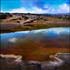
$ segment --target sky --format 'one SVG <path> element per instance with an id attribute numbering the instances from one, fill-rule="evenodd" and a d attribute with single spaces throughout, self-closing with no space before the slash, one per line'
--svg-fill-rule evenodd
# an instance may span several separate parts
<path id="1" fill-rule="evenodd" d="M 65 13 L 69 13 L 70 1 L 68 0 L 0 0 L 1 8 L 1 12 L 15 13 L 33 13 L 40 14 L 47 13 L 52 14 Z"/>

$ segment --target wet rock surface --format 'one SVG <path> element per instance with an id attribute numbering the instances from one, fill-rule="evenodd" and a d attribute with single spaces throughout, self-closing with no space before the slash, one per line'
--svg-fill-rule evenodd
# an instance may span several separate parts
<path id="1" fill-rule="evenodd" d="M 56 63 L 56 61 L 53 62 L 53 65 L 51 60 L 49 61 L 41 61 L 43 62 L 39 61 L 26 61 L 22 60 L 19 62 L 15 60 L 17 59 L 13 58 L 4 58 L 0 56 L 0 70 L 70 70 L 70 63 L 69 58 L 70 60 L 70 54 L 57 54 L 57 57 L 61 59 L 63 62 L 60 64 L 58 64 L 59 62 Z"/>

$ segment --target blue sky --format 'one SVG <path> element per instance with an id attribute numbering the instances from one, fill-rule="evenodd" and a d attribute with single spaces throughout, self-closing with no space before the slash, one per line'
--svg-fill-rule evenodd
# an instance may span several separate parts
<path id="1" fill-rule="evenodd" d="M 51 14 L 60 13 L 69 13 L 69 11 L 70 1 L 68 0 L 1 0 L 1 12 L 5 12 L 16 13 L 53 13 Z"/>

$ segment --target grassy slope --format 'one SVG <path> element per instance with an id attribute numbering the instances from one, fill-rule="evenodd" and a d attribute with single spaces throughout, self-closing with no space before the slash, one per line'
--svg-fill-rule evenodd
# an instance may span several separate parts
<path id="1" fill-rule="evenodd" d="M 44 28 L 51 28 L 51 27 L 69 27 L 70 26 L 70 23 L 69 20 L 66 20 L 62 18 L 55 18 L 55 17 L 43 17 L 43 18 L 39 18 L 33 21 L 33 22 L 30 22 L 30 23 L 27 22 L 28 23 L 22 24 L 23 22 L 27 20 L 24 20 L 24 18 L 21 18 L 21 17 L 20 18 L 22 19 L 20 20 L 18 16 L 16 19 L 14 19 L 15 17 L 12 18 L 8 18 L 3 20 L 0 25 L 5 26 L 1 28 L 1 33 L 3 33 L 3 32 L 14 32 L 14 31 L 35 30 L 35 29 L 44 29 Z M 16 22 L 19 21 L 19 23 Z M 22 25 L 21 24 L 22 24 Z"/>

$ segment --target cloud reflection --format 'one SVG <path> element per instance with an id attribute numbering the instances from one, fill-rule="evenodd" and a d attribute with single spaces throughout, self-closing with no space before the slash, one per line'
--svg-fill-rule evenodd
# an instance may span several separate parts
<path id="1" fill-rule="evenodd" d="M 12 43 L 17 43 L 15 42 L 19 39 L 15 38 L 10 38 L 8 41 Z"/>

